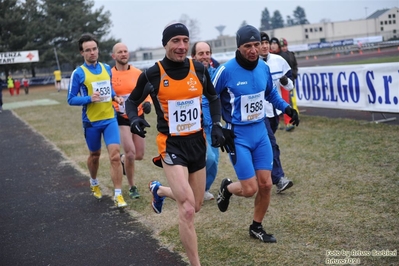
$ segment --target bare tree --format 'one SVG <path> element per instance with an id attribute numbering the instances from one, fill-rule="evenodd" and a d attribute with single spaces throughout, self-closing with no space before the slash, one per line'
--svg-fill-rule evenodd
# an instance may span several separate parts
<path id="1" fill-rule="evenodd" d="M 184 23 L 182 24 L 186 25 L 189 30 L 190 38 L 191 42 L 199 41 L 200 35 L 200 24 L 197 19 L 191 19 L 188 15 L 184 14 L 182 14 L 179 20 L 179 22 Z"/>

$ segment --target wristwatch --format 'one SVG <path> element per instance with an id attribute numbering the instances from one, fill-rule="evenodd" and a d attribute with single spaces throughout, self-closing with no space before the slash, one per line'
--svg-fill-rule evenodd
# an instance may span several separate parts
<path id="1" fill-rule="evenodd" d="M 218 126 L 222 128 L 223 126 L 221 122 L 215 122 L 214 121 L 213 126 Z"/>

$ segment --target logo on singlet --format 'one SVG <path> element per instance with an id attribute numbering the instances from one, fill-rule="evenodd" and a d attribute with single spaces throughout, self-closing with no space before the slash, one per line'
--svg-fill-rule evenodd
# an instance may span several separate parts
<path id="1" fill-rule="evenodd" d="M 169 87 L 169 81 L 168 80 L 164 80 L 163 83 L 164 88 L 165 87 Z"/>
<path id="2" fill-rule="evenodd" d="M 187 83 L 190 87 L 189 90 L 191 91 L 195 91 L 198 89 L 194 86 L 198 83 L 192 78 L 191 77 L 189 81 L 187 81 Z"/>

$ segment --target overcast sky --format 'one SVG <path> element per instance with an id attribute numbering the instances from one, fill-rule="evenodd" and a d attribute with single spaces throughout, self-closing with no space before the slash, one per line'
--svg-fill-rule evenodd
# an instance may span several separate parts
<path id="1" fill-rule="evenodd" d="M 293 17 L 293 12 L 297 6 L 304 8 L 309 23 L 317 23 L 326 18 L 332 22 L 362 19 L 380 9 L 399 7 L 399 0 L 334 0 L 299 0 L 295 1 L 289 0 L 243 0 L 239 1 L 231 0 L 182 0 L 178 1 L 162 0 L 95 0 L 95 9 L 104 6 L 104 10 L 110 11 L 113 25 L 110 36 L 122 40 L 128 47 L 132 51 L 140 47 L 153 48 L 162 46 L 161 42 L 163 29 L 169 22 L 179 20 L 183 14 L 199 22 L 200 40 L 208 40 L 216 38 L 219 34 L 215 27 L 221 25 L 226 26 L 222 34 L 234 36 L 236 32 L 244 20 L 251 25 L 259 28 L 262 11 L 267 8 L 271 16 L 277 9 L 281 14 L 285 22 L 288 15 Z M 288 41 L 290 36 L 284 36 Z"/>

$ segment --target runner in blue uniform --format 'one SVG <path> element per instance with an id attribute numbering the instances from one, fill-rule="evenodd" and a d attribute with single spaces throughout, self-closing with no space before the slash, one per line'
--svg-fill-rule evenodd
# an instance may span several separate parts
<path id="1" fill-rule="evenodd" d="M 231 130 L 230 134 L 225 134 L 226 142 L 230 141 L 227 136 L 234 139 L 235 152 L 229 154 L 239 181 L 234 183 L 229 179 L 223 179 L 218 194 L 217 203 L 220 211 L 225 212 L 228 207 L 231 195 L 246 197 L 251 197 L 256 194 L 253 221 L 249 228 L 250 237 L 258 238 L 263 242 L 273 243 L 277 241 L 274 236 L 265 232 L 262 225 L 263 220 L 269 206 L 272 186 L 271 173 L 273 165 L 273 156 L 272 149 L 264 122 L 265 116 L 265 99 L 277 108 L 286 112 L 292 119 L 293 124 L 299 125 L 298 113 L 284 101 L 274 87 L 269 68 L 265 62 L 259 59 L 259 51 L 261 43 L 260 33 L 254 26 L 246 25 L 239 29 L 236 36 L 237 46 L 236 56 L 218 68 L 213 80 L 216 92 L 220 95 L 222 107 L 222 116 L 227 128 Z"/>

